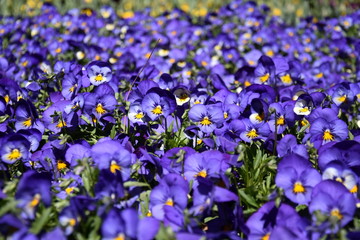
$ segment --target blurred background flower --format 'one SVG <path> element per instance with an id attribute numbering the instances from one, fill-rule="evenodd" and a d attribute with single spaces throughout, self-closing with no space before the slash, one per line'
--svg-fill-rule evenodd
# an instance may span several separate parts
<path id="1" fill-rule="evenodd" d="M 51 3 L 58 7 L 60 11 L 64 12 L 74 8 L 86 8 L 99 9 L 102 7 L 101 15 L 105 18 L 111 17 L 113 13 L 107 6 L 113 7 L 117 15 L 124 18 L 130 18 L 134 16 L 134 11 L 141 10 L 145 8 L 150 8 L 151 14 L 155 16 L 160 14 L 165 11 L 177 8 L 194 16 L 204 16 L 211 11 L 214 11 L 225 4 L 232 2 L 231 0 L 141 0 L 77 0 L 73 1 L 55 0 L 21 0 L 17 1 L 7 0 L 0 1 L 2 7 L 0 10 L 0 15 L 28 15 L 32 16 L 38 14 L 42 6 L 47 3 Z M 282 17 L 288 21 L 294 23 L 298 17 L 316 16 L 316 18 L 331 17 L 348 14 L 360 8 L 360 2 L 357 0 L 310 0 L 306 1 L 302 0 L 254 0 L 258 5 L 267 4 L 271 9 L 270 14 L 275 17 Z M 242 1 L 234 1 L 233 5 Z"/>

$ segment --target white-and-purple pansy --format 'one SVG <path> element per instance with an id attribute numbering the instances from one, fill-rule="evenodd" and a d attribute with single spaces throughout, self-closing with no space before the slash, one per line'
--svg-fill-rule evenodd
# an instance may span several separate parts
<path id="1" fill-rule="evenodd" d="M 111 80 L 113 75 L 112 72 L 111 66 L 109 63 L 101 61 L 94 61 L 90 63 L 89 63 L 87 67 L 86 68 L 87 74 L 89 78 L 91 84 L 97 86 L 110 81 Z"/>

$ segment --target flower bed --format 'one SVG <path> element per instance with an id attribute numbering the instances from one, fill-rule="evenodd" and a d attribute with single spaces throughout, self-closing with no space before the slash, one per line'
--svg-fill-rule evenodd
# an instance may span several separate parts
<path id="1" fill-rule="evenodd" d="M 43 5 L 41 15 L 30 17 L 3 17 L 0 21 L 0 150 L 1 154 L 0 171 L 0 239 L 143 239 L 293 239 L 359 238 L 358 186 L 360 170 L 359 65 L 360 47 L 359 34 L 360 12 L 334 19 L 318 20 L 314 18 L 302 19 L 297 26 L 287 26 L 280 17 L 268 15 L 270 9 L 251 2 L 236 1 L 200 18 L 191 17 L 177 9 L 154 18 L 147 10 L 119 19 L 111 7 L 103 7 L 97 12 L 90 9 L 73 9 L 62 15 L 51 5 Z"/>

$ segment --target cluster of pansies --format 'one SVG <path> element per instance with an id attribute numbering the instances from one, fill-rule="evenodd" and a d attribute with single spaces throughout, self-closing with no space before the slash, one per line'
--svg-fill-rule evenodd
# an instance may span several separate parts
<path id="1" fill-rule="evenodd" d="M 360 129 L 360 12 L 334 19 L 319 20 L 314 18 L 302 19 L 297 26 L 287 26 L 280 17 L 270 15 L 268 6 L 236 0 L 216 11 L 196 19 L 177 9 L 152 18 L 147 9 L 125 18 L 119 18 L 111 7 L 104 7 L 97 11 L 90 9 L 74 9 L 62 15 L 53 6 L 45 4 L 40 15 L 33 17 L 1 17 L 0 24 L 0 236 L 13 239 L 241 239 L 315 239 L 360 238 L 359 218 Z"/>

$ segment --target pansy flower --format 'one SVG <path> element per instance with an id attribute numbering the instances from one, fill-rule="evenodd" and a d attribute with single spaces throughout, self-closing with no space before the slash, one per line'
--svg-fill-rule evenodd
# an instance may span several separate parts
<path id="1" fill-rule="evenodd" d="M 78 210 L 73 204 L 62 209 L 59 215 L 59 224 L 63 229 L 64 232 L 67 236 L 73 233 L 76 227 L 79 225 L 81 218 L 80 214 Z"/>
<path id="2" fill-rule="evenodd" d="M 15 112 L 15 116 L 16 120 L 15 127 L 17 130 L 24 129 L 37 128 L 40 132 L 44 132 L 44 125 L 39 118 L 35 108 L 33 104 L 28 100 L 27 101 L 22 99 L 20 99 L 17 104 L 16 107 Z"/>
<path id="3" fill-rule="evenodd" d="M 310 200 L 313 187 L 321 181 L 321 176 L 318 171 L 312 168 L 311 163 L 306 159 L 295 154 L 291 154 L 284 157 L 279 164 L 277 173 L 275 181 L 277 186 L 283 188 L 285 192 L 286 197 L 292 201 L 299 204 L 307 204 Z"/>
<path id="4" fill-rule="evenodd" d="M 160 89 L 161 88 L 154 88 L 150 90 L 149 90 L 142 100 L 142 108 L 145 113 L 149 116 L 151 120 L 156 120 L 161 116 L 166 117 L 175 111 L 176 105 L 175 97 L 169 91 Z"/>
<path id="5" fill-rule="evenodd" d="M 91 84 L 97 86 L 104 83 L 109 82 L 112 78 L 112 70 L 110 64 L 106 62 L 98 61 L 94 61 L 90 63 L 89 63 L 87 67 L 86 68 L 87 73 Z"/>
<path id="6" fill-rule="evenodd" d="M 26 161 L 29 159 L 30 155 L 29 149 L 30 147 L 30 142 L 23 136 L 19 134 L 10 134 L 12 135 L 7 135 L 7 136 L 0 139 L 1 145 L 0 152 L 1 160 L 6 163 L 8 164 L 12 164 L 19 160 Z"/>
<path id="7" fill-rule="evenodd" d="M 345 164 L 345 169 L 349 168 L 359 176 L 360 176 L 360 143 L 353 140 L 347 140 L 339 142 L 333 142 L 323 145 L 318 151 L 319 155 L 318 160 L 318 164 L 321 171 L 324 172 L 328 164 L 334 161 L 340 161 L 344 166 Z"/>
<path id="8" fill-rule="evenodd" d="M 144 124 L 145 122 L 145 118 L 146 114 L 142 109 L 142 107 L 141 102 L 134 102 L 130 105 L 128 114 L 129 120 L 133 123 Z"/>
<path id="9" fill-rule="evenodd" d="M 295 114 L 303 116 L 306 116 L 310 114 L 314 106 L 313 100 L 309 94 L 301 94 L 297 99 L 295 103 L 294 109 Z"/>
<path id="10" fill-rule="evenodd" d="M 281 134 L 285 131 L 288 126 L 291 127 L 294 125 L 295 121 L 295 115 L 292 109 L 292 105 L 287 103 L 271 103 L 269 107 L 270 111 L 274 113 L 270 115 L 269 126 L 272 132 L 275 132 L 275 127 L 278 134 Z"/>
<path id="11" fill-rule="evenodd" d="M 275 66 L 273 61 L 270 57 L 266 56 L 262 56 L 259 60 L 258 64 L 255 69 L 254 72 L 254 82 L 258 84 L 273 84 L 275 79 Z"/>
<path id="12" fill-rule="evenodd" d="M 35 211 L 38 206 L 42 202 L 46 207 L 50 206 L 51 202 L 51 193 L 50 189 L 51 185 L 51 173 L 38 173 L 32 170 L 24 173 L 21 178 L 17 187 L 17 191 L 14 197 L 19 201 L 18 206 L 23 209 L 25 216 L 30 219 L 35 219 Z M 36 188 L 33 186 L 36 185 Z"/>
<path id="13" fill-rule="evenodd" d="M 171 149 L 164 153 L 163 157 L 161 159 L 160 164 L 161 164 L 163 168 L 164 174 L 171 173 L 175 173 L 180 174 L 182 170 L 183 162 L 187 157 L 196 152 L 193 148 L 187 147 L 177 147 Z"/>
<path id="14" fill-rule="evenodd" d="M 328 91 L 330 96 L 331 94 L 332 100 L 336 105 L 337 106 L 343 107 L 348 106 L 353 103 L 355 97 L 353 92 L 351 88 L 351 85 L 347 82 L 343 82 L 336 85 Z"/>
<path id="15" fill-rule="evenodd" d="M 268 108 L 269 108 L 268 104 L 264 101 L 258 98 L 256 98 L 252 100 L 250 105 L 251 111 L 251 113 L 249 117 L 250 122 L 254 124 L 260 124 L 266 122 L 268 115 Z"/>
<path id="16" fill-rule="evenodd" d="M 205 104 L 208 98 L 209 97 L 207 93 L 203 91 L 197 91 L 192 93 L 191 92 L 190 99 L 190 106 L 192 106 L 198 104 Z"/>
<path id="17" fill-rule="evenodd" d="M 72 73 L 65 75 L 63 80 L 62 83 L 62 90 L 61 92 L 65 99 L 70 100 L 74 98 L 74 96 L 76 96 L 79 91 L 81 87 L 81 80 L 79 76 L 75 75 Z"/>
<path id="18" fill-rule="evenodd" d="M 138 215 L 135 210 L 131 208 L 127 208 L 121 211 L 117 208 L 113 208 L 103 217 L 103 221 L 101 227 L 101 231 L 102 239 L 106 240 L 131 239 L 136 239 L 137 234 L 138 222 Z"/>
<path id="19" fill-rule="evenodd" d="M 197 177 L 208 178 L 220 178 L 221 173 L 224 173 L 229 166 L 226 157 L 224 157 L 227 155 L 215 150 L 210 150 L 200 153 L 195 153 L 189 156 L 185 159 L 184 166 L 184 175 L 187 181 L 195 180 L 193 187 L 196 187 L 197 183 Z"/>
<path id="20" fill-rule="evenodd" d="M 313 142 L 315 147 L 317 148 L 322 145 L 332 141 L 342 141 L 348 138 L 348 128 L 347 124 L 343 121 L 339 119 L 334 120 L 330 121 L 326 119 L 322 118 L 318 118 L 312 123 L 311 124 L 309 133 L 310 135 L 310 141 Z"/>
<path id="21" fill-rule="evenodd" d="M 98 120 L 103 116 L 106 114 L 111 114 L 116 107 L 117 103 L 115 96 L 114 90 L 107 84 L 102 84 L 95 89 L 94 93 L 91 93 L 86 96 L 85 100 L 85 104 L 84 108 L 87 113 L 96 117 L 97 121 Z"/>
<path id="22" fill-rule="evenodd" d="M 270 129 L 268 123 L 266 122 L 258 124 L 254 124 L 248 119 L 242 119 L 243 123 L 244 123 L 245 127 L 243 132 L 241 132 L 240 137 L 243 141 L 248 142 L 249 142 L 262 139 L 265 140 L 266 140 L 270 133 Z"/>
<path id="23" fill-rule="evenodd" d="M 174 89 L 173 93 L 175 96 L 176 102 L 178 106 L 181 106 L 185 104 L 190 101 L 190 93 L 186 87 L 176 87 L 178 88 Z"/>
<path id="24" fill-rule="evenodd" d="M 43 120 L 46 127 L 50 130 L 56 133 L 60 132 L 63 128 L 68 127 L 72 127 L 76 125 L 77 125 L 76 119 L 77 120 L 72 113 L 68 114 L 64 112 L 63 112 L 66 106 L 70 104 L 70 101 L 64 100 L 62 100 L 55 103 L 45 110 L 43 114 Z"/>
<path id="25" fill-rule="evenodd" d="M 224 114 L 222 110 L 221 106 L 215 104 L 209 105 L 198 104 L 193 106 L 192 106 L 189 112 L 189 119 L 197 124 L 201 131 L 205 133 L 211 133 L 216 129 L 218 125 L 222 124 L 224 120 Z"/>
<path id="26" fill-rule="evenodd" d="M 321 182 L 314 187 L 309 208 L 310 213 L 316 216 L 316 212 L 323 214 L 328 217 L 327 223 L 329 224 L 325 225 L 323 224 L 319 226 L 320 230 L 321 230 L 328 234 L 337 232 L 352 220 L 355 213 L 356 207 L 356 201 L 354 197 L 343 184 L 336 181 L 326 180 Z"/>
<path id="27" fill-rule="evenodd" d="M 282 235 L 274 235 L 280 232 L 276 232 L 282 229 L 286 230 L 287 234 L 291 236 L 291 238 L 300 239 L 306 239 L 307 237 L 306 226 L 307 228 L 308 224 L 306 220 L 299 216 L 295 209 L 288 205 L 283 203 L 277 208 L 274 201 L 271 201 L 266 203 L 260 208 L 247 220 L 246 225 L 249 229 L 248 240 L 254 240 L 261 239 L 263 240 L 272 239 L 273 235 L 276 239 L 280 239 L 277 237 L 282 237 Z M 280 227 L 281 229 L 275 230 Z"/>
<path id="28" fill-rule="evenodd" d="M 352 193 L 356 194 L 358 190 L 358 176 L 349 168 L 345 166 L 345 164 L 339 161 L 333 161 L 326 165 L 325 169 L 322 174 L 322 179 L 325 180 L 334 180 L 344 184 L 345 187 Z"/>
<path id="29" fill-rule="evenodd" d="M 104 138 L 99 140 L 96 144 L 92 146 L 91 151 L 91 155 L 96 165 L 101 169 L 108 169 L 111 173 L 115 174 L 117 171 L 121 172 L 123 179 L 126 180 L 129 178 L 131 171 L 131 166 L 135 160 L 135 156 L 131 153 L 123 146 L 121 145 L 119 141 L 113 140 L 108 138 Z"/>
<path id="30" fill-rule="evenodd" d="M 99 199 L 103 199 L 106 202 L 115 202 L 124 197 L 125 193 L 124 187 L 123 185 L 122 174 L 119 174 L 121 173 L 116 171 L 118 170 L 113 171 L 113 167 L 112 169 L 101 169 L 99 173 L 98 179 L 94 187 L 94 192 Z"/>
<path id="31" fill-rule="evenodd" d="M 151 215 L 155 217 L 156 219 L 160 220 L 164 220 L 168 210 L 164 207 L 167 206 L 174 208 L 181 213 L 186 207 L 187 203 L 187 195 L 189 190 L 188 183 L 184 179 L 184 178 L 177 174 L 172 173 L 167 175 L 162 179 L 160 181 L 159 185 L 152 190 L 150 194 L 150 207 Z"/>
<path id="32" fill-rule="evenodd" d="M 295 136 L 291 134 L 287 134 L 281 138 L 277 145 L 277 153 L 279 157 L 283 157 L 288 154 L 296 154 L 303 157 L 303 158 L 308 159 L 308 154 L 306 146 L 302 144 L 297 144 L 297 141 Z"/>

